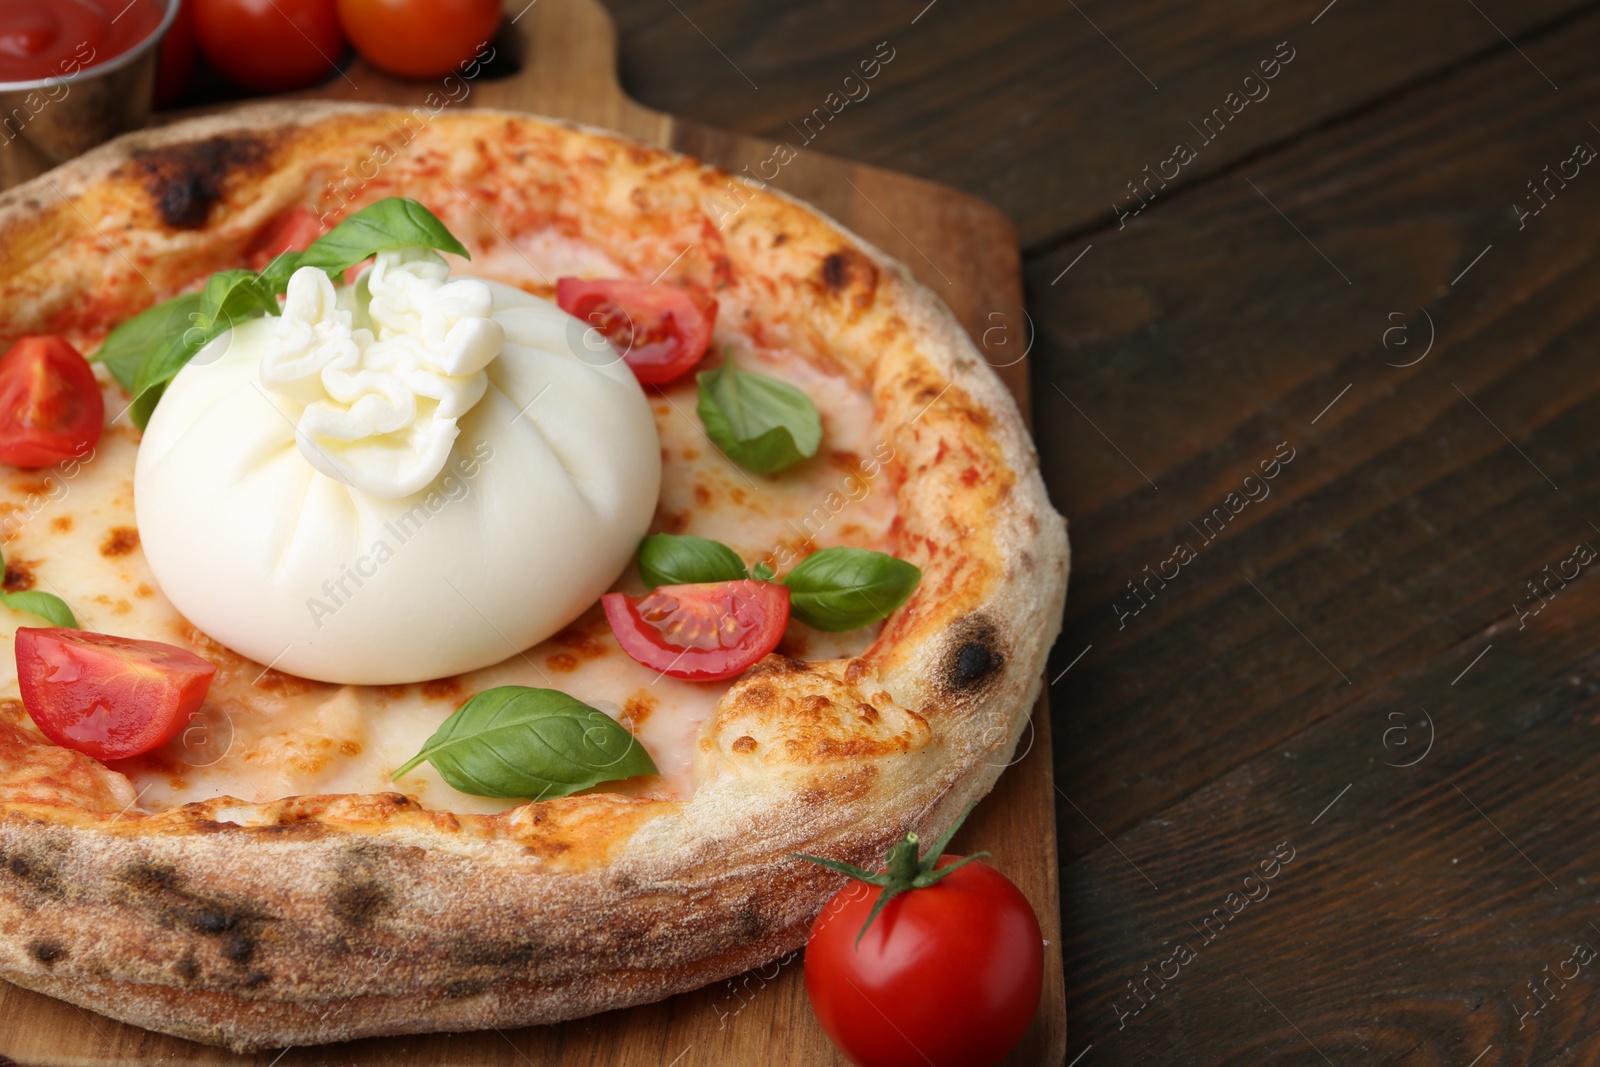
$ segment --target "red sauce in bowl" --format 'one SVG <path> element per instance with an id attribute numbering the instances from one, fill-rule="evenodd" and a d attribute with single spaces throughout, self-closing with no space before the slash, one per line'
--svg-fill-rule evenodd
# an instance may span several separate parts
<path id="1" fill-rule="evenodd" d="M 16 82 L 71 75 L 130 51 L 157 30 L 165 14 L 164 0 L 0 0 L 0 82 Z"/>

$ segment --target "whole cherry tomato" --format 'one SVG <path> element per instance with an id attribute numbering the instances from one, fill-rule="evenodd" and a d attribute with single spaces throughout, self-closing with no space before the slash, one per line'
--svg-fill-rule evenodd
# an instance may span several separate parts
<path id="1" fill-rule="evenodd" d="M 67 340 L 56 336 L 37 336 L 20 339 L 0 360 L 0 462 L 24 468 L 41 468 L 86 455 L 98 443 L 104 423 L 104 403 L 100 387 L 88 362 Z"/>
<path id="2" fill-rule="evenodd" d="M 1043 947 L 1041 928 L 1028 901 L 1009 879 L 974 856 L 962 858 L 941 854 L 955 827 L 918 861 L 918 835 L 909 834 L 889 851 L 886 871 L 875 874 L 837 862 L 804 857 L 857 878 L 833 897 L 815 922 L 804 953 L 807 992 L 819 1022 L 843 1053 L 862 1067 L 991 1067 L 1017 1044 L 1033 1020 L 1042 991 Z"/>
<path id="3" fill-rule="evenodd" d="M 338 11 L 345 30 L 355 47 L 369 62 L 392 73 L 415 78 L 442 77 L 453 72 L 462 74 L 465 63 L 475 58 L 495 34 L 502 16 L 501 0 L 338 0 Z"/>
<path id="4" fill-rule="evenodd" d="M 654 284 L 627 280 L 583 280 L 564 276 L 557 281 L 557 302 L 564 311 L 601 331 L 643 384 L 665 384 L 685 374 L 700 360 L 709 345 L 718 305 L 715 300 L 695 287 Z"/>
<path id="5" fill-rule="evenodd" d="M 169 107 L 180 98 L 190 79 L 196 58 L 196 44 L 192 0 L 182 0 L 177 14 L 159 48 L 158 64 L 154 92 L 154 103 L 157 108 Z"/>
<path id="6" fill-rule="evenodd" d="M 790 589 L 785 585 L 755 580 L 736 580 L 716 583 L 659 586 L 640 598 L 612 592 L 602 596 L 602 605 L 612 629 L 624 651 L 637 662 L 673 677 L 696 681 L 711 681 L 734 677 L 772 651 L 781 640 L 789 617 Z"/>
<path id="7" fill-rule="evenodd" d="M 128 758 L 153 750 L 173 738 L 202 705 L 217 667 L 202 658 L 176 646 L 64 628 L 21 628 L 15 633 L 15 656 L 23 707 L 49 740 L 103 761 Z"/>
<path id="8" fill-rule="evenodd" d="M 346 50 L 334 0 L 194 0 L 194 22 L 200 49 L 213 66 L 233 83 L 256 92 L 281 92 L 315 85 L 332 73 Z"/>

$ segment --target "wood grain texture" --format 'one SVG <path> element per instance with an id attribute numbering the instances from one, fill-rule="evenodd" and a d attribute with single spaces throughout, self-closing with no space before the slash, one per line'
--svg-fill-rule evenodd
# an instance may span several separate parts
<path id="1" fill-rule="evenodd" d="M 1557 94 L 1516 53 L 1186 198 L 1166 212 L 1104 236 L 1062 285 L 1059 303 L 1039 309 L 1035 366 L 1042 448 L 1054 458 L 1052 494 L 1072 517 L 1080 556 L 1061 653 L 1096 644 L 1059 690 L 1068 704 L 1091 692 L 1103 714 L 1064 723 L 1062 778 L 1096 806 L 1116 808 L 1108 833 L 1176 800 L 1251 753 L 1350 703 L 1378 680 L 1464 642 L 1507 614 L 1522 580 L 1566 554 L 1557 548 L 1588 528 L 1593 452 L 1584 434 L 1596 381 L 1585 369 L 1599 181 L 1577 180 L 1521 232 L 1512 209 L 1544 167 L 1568 158 L 1576 141 L 1600 142 L 1585 116 L 1597 86 L 1580 53 L 1597 21 L 1528 54 L 1563 87 Z M 1195 527 L 1283 440 L 1299 450 L 1262 502 L 1249 504 L 1209 543 Z M 1186 538 L 1200 556 L 1165 587 L 1152 582 L 1145 609 L 1129 590 Z M 1081 820 L 1064 827 L 1070 856 L 1101 841 Z M 1029 271 L 1032 285 L 1047 285 L 1074 251 L 1067 249 Z M 1429 332 L 1425 308 L 1438 332 L 1432 353 L 1411 368 L 1388 367 L 1420 356 Z M 1385 330 L 1408 323 L 1411 347 L 1384 348 Z M 1160 753 L 1137 741 L 1153 732 L 1167 739 Z M 1491 243 L 1495 247 L 1453 287 L 1449 284 Z M 1352 390 L 1312 423 L 1348 384 Z"/>
<path id="2" fill-rule="evenodd" d="M 1312 26 L 1328 0 L 1230 0 L 1201 4 L 1178 0 L 1011 0 L 1003 4 L 909 1 L 870 5 L 834 0 L 784 4 L 779 8 L 739 0 L 606 0 L 620 24 L 624 84 L 640 100 L 675 114 L 763 138 L 797 138 L 796 128 L 885 40 L 896 53 L 860 101 L 844 106 L 815 142 L 826 151 L 958 186 L 995 203 L 1014 219 L 1025 247 L 1032 251 L 1111 216 L 1147 166 L 1156 167 L 1230 92 L 1286 39 L 1300 53 L 1271 85 L 1267 98 L 1242 108 L 1221 137 L 1183 170 L 1180 185 L 1207 176 L 1485 51 L 1506 47 L 1499 30 L 1517 37 L 1589 5 L 1567 0 L 1476 0 L 1481 13 L 1461 0 L 1341 0 Z"/>
<path id="3" fill-rule="evenodd" d="M 1593 357 L 1600 332 L 1600 172 L 1571 164 L 1539 202 L 1529 190 L 1586 144 L 1600 150 L 1600 16 L 1591 14 L 1225 176 L 1094 238 L 1092 252 L 1052 286 L 1080 248 L 1067 247 L 1028 268 L 1041 340 L 1034 352 L 1036 416 L 1058 506 L 1073 517 L 1077 568 L 1058 659 L 1094 647 L 1054 689 L 1057 717 L 1064 898 L 1073 1047 L 1089 1063 L 1516 1065 L 1600 1063 L 1600 988 L 1594 964 L 1569 964 L 1576 943 L 1600 946 L 1595 776 L 1600 767 L 1596 576 L 1569 563 L 1581 542 L 1600 547 L 1600 376 Z M 1262 499 L 1241 505 L 1212 540 L 1195 528 L 1285 440 L 1297 451 Z M 1259 902 L 1240 904 L 1245 874 L 1282 841 L 1298 852 Z M 1130 590 L 1186 542 L 1197 557 L 1137 597 Z"/>
<path id="4" fill-rule="evenodd" d="M 495 1065 L 592 1064 L 688 1067 L 704 1064 L 844 1065 L 814 1020 L 805 993 L 800 958 L 657 1004 L 550 1027 L 469 1034 L 415 1036 L 242 1056 L 122 1025 L 0 982 L 0 1057 L 31 1067 L 175 1063 L 212 1067 L 464 1063 Z M 1020 339 L 1025 330 L 1017 249 L 1010 223 L 995 210 L 963 192 L 805 150 L 772 183 L 815 204 L 904 262 L 951 305 L 1028 412 L 1028 376 Z M 620 130 L 642 140 L 684 151 L 732 170 L 767 159 L 772 146 L 694 124 L 684 124 L 636 104 L 623 95 L 615 79 L 613 32 L 607 14 L 594 0 L 540 0 L 498 43 L 521 52 L 524 72 L 511 79 L 474 83 L 470 105 L 535 111 Z M 1015 1066 L 1061 1063 L 1066 1042 L 1048 705 L 1041 699 L 1012 766 L 955 839 L 956 850 L 986 849 L 1033 903 L 1047 939 L 1045 992 L 1033 1028 L 1005 1063 Z M 434 85 L 394 80 L 357 61 L 342 76 L 303 96 L 422 105 Z"/>

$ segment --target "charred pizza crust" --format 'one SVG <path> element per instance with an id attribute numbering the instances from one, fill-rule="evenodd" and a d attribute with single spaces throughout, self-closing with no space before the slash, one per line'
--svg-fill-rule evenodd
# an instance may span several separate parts
<path id="1" fill-rule="evenodd" d="M 6 336 L 109 325 L 221 268 L 236 265 L 257 234 L 288 207 L 350 193 L 353 206 L 399 192 L 424 200 L 475 250 L 543 228 L 592 244 L 645 277 L 691 240 L 676 275 L 709 287 L 749 331 L 781 331 L 785 347 L 855 378 L 872 393 L 877 424 L 900 464 L 898 553 L 924 569 L 921 588 L 859 658 L 811 663 L 768 657 L 729 689 L 699 736 L 693 797 L 675 802 L 599 794 L 533 803 L 490 817 L 435 812 L 400 794 L 294 797 L 258 806 L 224 798 L 152 814 L 139 810 L 127 779 L 82 755 L 47 744 L 17 715 L 0 717 L 0 977 L 131 1023 L 240 1050 L 396 1033 L 552 1022 L 665 997 L 748 969 L 797 946 L 839 877 L 788 855 L 806 851 L 869 864 L 908 829 L 935 835 L 992 786 L 1027 720 L 1059 621 L 1069 563 L 1064 521 L 1050 508 L 1017 407 L 946 308 L 895 262 L 811 209 L 692 160 L 570 124 L 487 110 L 441 114 L 366 179 L 365 168 L 411 119 L 405 112 L 351 105 L 276 104 L 127 136 L 0 198 L 0 318 Z"/>

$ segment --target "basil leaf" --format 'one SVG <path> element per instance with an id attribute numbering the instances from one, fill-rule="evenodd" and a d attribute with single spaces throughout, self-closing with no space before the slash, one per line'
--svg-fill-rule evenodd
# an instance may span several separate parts
<path id="1" fill-rule="evenodd" d="M 698 410 L 708 436 L 732 460 L 749 469 L 764 474 L 775 473 L 817 453 L 823 435 L 817 410 L 805 393 L 791 385 L 763 375 L 739 371 L 733 364 L 731 350 L 721 368 L 696 375 L 699 391 Z"/>
<path id="2" fill-rule="evenodd" d="M 417 755 L 390 776 L 395 781 L 424 761 L 429 761 L 450 786 L 469 795 L 509 798 L 552 799 L 606 782 L 659 773 L 648 753 L 626 729 L 602 712 L 556 690 L 503 685 L 476 694 L 446 720 Z"/>
<path id="3" fill-rule="evenodd" d="M 219 272 L 209 279 L 201 295 L 201 305 L 194 325 L 208 331 L 219 325 L 224 329 L 231 328 L 233 323 L 266 314 L 279 314 L 279 307 L 275 291 L 268 287 L 260 276 L 250 270 L 236 269 Z"/>
<path id="4" fill-rule="evenodd" d="M 201 293 L 187 293 L 155 305 L 119 325 L 109 333 L 90 361 L 104 362 L 114 378 L 131 394 L 140 368 L 154 350 L 164 346 L 172 334 L 181 333 L 192 325 L 201 303 Z"/>
<path id="5" fill-rule="evenodd" d="M 199 312 L 195 312 L 196 324 L 171 337 L 139 366 L 132 390 L 135 399 L 129 410 L 130 419 L 141 431 L 145 428 L 166 386 L 206 343 L 232 325 L 231 320 L 222 319 L 219 324 L 200 325 Z"/>
<path id="6" fill-rule="evenodd" d="M 40 591 L 29 590 L 14 592 L 0 591 L 0 603 L 14 610 L 38 616 L 49 622 L 52 626 L 77 629 L 78 625 L 73 613 L 62 599 L 52 594 Z M 4 558 L 0 555 L 0 576 L 4 571 Z"/>
<path id="7" fill-rule="evenodd" d="M 51 626 L 73 629 L 79 628 L 74 614 L 61 598 L 46 592 L 32 590 L 26 591 L 0 593 L 0 599 L 8 608 L 38 616 L 49 622 Z"/>
<path id="8" fill-rule="evenodd" d="M 277 314 L 279 309 L 276 296 L 255 273 L 247 270 L 229 270 L 214 274 L 198 297 L 198 305 L 186 315 L 187 324 L 173 319 L 173 311 L 168 312 L 164 340 L 149 351 L 134 375 L 131 390 L 135 398 L 130 408 L 130 418 L 140 429 L 144 429 L 167 384 L 206 344 L 240 323 L 269 314 Z M 185 301 L 177 310 L 187 309 L 190 305 Z M 185 297 L 167 303 L 177 305 Z"/>
<path id="9" fill-rule="evenodd" d="M 351 215 L 300 253 L 281 256 L 263 271 L 263 279 L 276 290 L 281 292 L 294 272 L 305 265 L 319 267 L 334 277 L 336 284 L 344 271 L 363 262 L 382 251 L 408 247 L 418 247 L 457 254 L 470 259 L 470 253 L 429 210 L 415 200 L 395 197 L 381 200 Z"/>
<path id="10" fill-rule="evenodd" d="M 161 382 L 135 392 L 135 397 L 128 409 L 128 415 L 131 422 L 142 431 L 146 428 L 151 417 L 164 392 L 166 383 L 176 373 L 175 369 L 166 379 Z M 181 369 L 181 362 L 177 365 Z"/>
<path id="11" fill-rule="evenodd" d="M 643 539 L 638 554 L 639 574 L 648 587 L 717 582 L 746 579 L 748 574 L 742 561 L 732 549 L 717 541 L 696 536 L 658 534 Z"/>
<path id="12" fill-rule="evenodd" d="M 278 296 L 285 294 L 290 276 L 303 265 L 324 269 L 338 285 L 344 271 L 387 249 L 421 247 L 469 256 L 465 247 L 421 204 L 405 198 L 387 198 L 356 212 L 302 252 L 279 256 L 260 274 L 239 268 L 213 274 L 201 293 L 184 295 L 154 306 L 113 330 L 93 358 L 105 362 L 114 377 L 134 396 L 129 418 L 143 430 L 169 381 L 209 342 L 240 323 L 267 314 L 279 314 Z"/>
<path id="13" fill-rule="evenodd" d="M 769 582 L 773 581 L 775 573 L 769 565 L 765 561 L 757 563 L 751 571 L 752 577 L 757 580 Z"/>
<path id="14" fill-rule="evenodd" d="M 914 565 L 887 554 L 851 547 L 834 547 L 821 550 L 800 563 L 783 580 L 791 591 L 791 615 L 815 629 L 831 632 L 847 631 L 881 621 L 907 600 L 920 581 L 921 571 Z"/>

